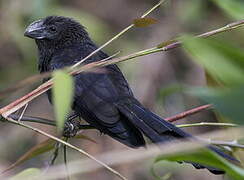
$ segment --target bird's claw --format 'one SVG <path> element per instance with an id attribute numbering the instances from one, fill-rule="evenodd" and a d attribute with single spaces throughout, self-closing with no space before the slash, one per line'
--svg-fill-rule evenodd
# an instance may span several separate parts
<path id="1" fill-rule="evenodd" d="M 63 136 L 66 137 L 71 138 L 69 137 L 74 137 L 77 133 L 79 130 L 79 128 L 75 126 L 72 122 L 66 121 L 68 122 L 65 122 L 63 133 Z"/>

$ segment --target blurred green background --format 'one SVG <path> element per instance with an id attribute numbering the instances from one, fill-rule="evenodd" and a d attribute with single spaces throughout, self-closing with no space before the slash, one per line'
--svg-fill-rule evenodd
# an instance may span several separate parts
<path id="1" fill-rule="evenodd" d="M 87 29 L 91 37 L 98 45 L 102 44 L 129 24 L 159 1 L 153 0 L 94 0 L 88 1 L 82 0 L 0 0 L 0 89 L 2 90 L 25 78 L 38 73 L 37 68 L 37 51 L 34 41 L 23 36 L 25 28 L 33 21 L 48 15 L 59 15 L 72 17 L 82 23 Z M 207 80 L 211 80 L 218 84 L 218 77 L 210 73 L 210 78 L 206 78 L 204 68 L 194 61 L 197 57 L 189 56 L 191 48 L 191 43 L 188 50 L 177 49 L 164 53 L 160 53 L 139 58 L 136 60 L 118 63 L 130 83 L 135 95 L 144 105 L 163 117 L 167 117 L 208 102 L 214 102 L 219 103 L 208 90 L 195 92 L 200 98 L 182 92 L 183 87 L 201 87 L 207 85 Z M 160 43 L 185 34 L 199 34 L 222 26 L 232 21 L 244 18 L 244 3 L 240 0 L 204 0 L 177 0 L 169 1 L 149 16 L 158 19 L 158 24 L 145 28 L 134 28 L 104 50 L 111 55 L 121 50 L 120 55 L 124 55 L 155 46 Z M 46 139 L 33 132 L 7 123 L 0 123 L 0 169 L 6 168 L 31 147 Z M 205 170 L 195 170 L 189 165 L 182 166 L 175 163 L 165 163 L 157 168 L 160 175 L 173 172 L 171 179 L 210 179 L 222 179 L 221 175 L 216 177 Z M 99 144 L 95 144 L 82 140 L 76 140 L 70 141 L 94 155 L 101 154 L 108 151 L 127 148 L 104 135 L 100 136 L 99 132 L 92 130 L 84 133 L 95 139 Z M 218 35 L 210 39 L 232 46 L 228 48 L 238 49 L 239 56 L 235 59 L 242 59 L 244 42 L 244 31 L 240 29 Z M 153 162 L 149 161 L 139 165 L 131 163 L 117 167 L 120 172 L 130 179 L 153 179 L 149 169 Z M 46 96 L 44 95 L 31 102 L 27 110 L 27 114 L 46 118 L 53 119 L 52 107 L 48 104 Z M 232 117 L 232 111 L 223 119 L 210 110 L 178 121 L 178 123 L 225 120 Z M 28 167 L 44 167 L 51 155 L 50 152 L 30 160 L 9 173 L 9 175 L 14 174 Z M 75 177 L 77 179 L 117 179 L 105 170 L 100 170 L 91 173 Z M 3 106 L 37 86 L 40 82 L 0 99 L 0 105 Z M 237 119 L 243 116 L 241 100 L 244 100 L 242 90 L 232 103 L 238 106 L 239 110 Z M 188 128 L 187 130 L 195 134 L 212 130 L 209 126 L 199 128 Z M 33 124 L 30 124 L 51 133 L 55 131 L 49 127 Z M 70 160 L 80 158 L 80 156 L 70 150 L 69 155 Z M 230 103 L 228 98 L 225 102 L 221 101 L 221 105 Z M 238 81 L 238 87 L 244 85 Z M 204 66 L 209 73 L 209 66 Z M 232 83 L 224 83 L 227 87 Z M 213 70 L 218 72 L 218 68 Z M 59 162 L 63 162 L 61 157 Z"/>

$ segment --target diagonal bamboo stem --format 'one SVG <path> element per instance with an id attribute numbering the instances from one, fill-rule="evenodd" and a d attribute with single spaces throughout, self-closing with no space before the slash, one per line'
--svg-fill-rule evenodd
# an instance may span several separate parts
<path id="1" fill-rule="evenodd" d="M 182 42 L 178 41 L 173 41 L 173 42 L 169 44 L 162 47 L 156 47 L 137 52 L 130 55 L 105 61 L 102 61 L 91 63 L 81 67 L 81 68 L 70 73 L 72 74 L 79 73 L 96 67 L 103 66 L 110 64 L 112 64 L 123 61 L 150 54 L 163 51 L 167 51 L 181 46 Z M 33 91 L 4 107 L 0 109 L 0 114 L 5 117 L 6 117 L 12 113 L 19 109 L 29 102 L 43 93 L 50 89 L 52 85 L 52 81 L 51 80 L 43 84 Z M 195 36 L 198 37 L 202 37 L 206 38 L 217 34 L 225 32 L 244 26 L 244 20 L 240 20 L 226 25 L 220 28 Z"/>

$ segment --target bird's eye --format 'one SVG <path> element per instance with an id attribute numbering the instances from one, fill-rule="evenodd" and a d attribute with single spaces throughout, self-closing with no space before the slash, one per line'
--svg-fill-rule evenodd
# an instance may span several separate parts
<path id="1" fill-rule="evenodd" d="M 56 32 L 57 28 L 55 26 L 51 26 L 49 29 L 51 30 L 49 31 Z"/>

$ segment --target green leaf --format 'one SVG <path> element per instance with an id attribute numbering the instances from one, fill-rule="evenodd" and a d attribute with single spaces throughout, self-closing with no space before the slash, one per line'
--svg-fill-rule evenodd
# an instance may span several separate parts
<path id="1" fill-rule="evenodd" d="M 226 117 L 227 117 L 236 123 L 244 125 L 244 118 L 243 120 L 244 114 L 244 100 L 243 96 L 244 88 L 244 84 L 243 86 L 239 86 L 230 88 L 221 88 L 217 89 L 207 88 L 196 88 L 188 89 L 187 92 L 197 96 L 201 98 L 202 100 L 214 105 L 214 108 L 219 112 Z"/>
<path id="2" fill-rule="evenodd" d="M 219 156 L 215 153 L 209 150 L 205 149 L 201 149 L 193 152 L 183 152 L 171 154 L 168 154 L 157 157 L 157 158 L 155 161 L 156 163 L 162 161 L 162 160 L 166 160 L 180 162 L 184 161 L 187 162 L 192 162 L 202 164 L 202 165 L 214 167 L 223 170 L 230 176 L 234 179 L 236 180 L 240 180 L 244 179 L 244 169 L 232 164 L 223 158 Z"/>
<path id="3" fill-rule="evenodd" d="M 156 171 L 154 167 L 154 165 L 152 165 L 152 168 L 151 166 L 150 171 L 155 180 L 167 180 L 171 178 L 172 176 L 172 172 L 165 173 L 163 176 L 159 176 Z"/>
<path id="4" fill-rule="evenodd" d="M 59 132 L 61 132 L 63 129 L 65 121 L 70 110 L 71 105 L 73 96 L 73 91 L 74 85 L 72 77 L 68 74 L 62 71 L 58 71 L 54 72 L 54 77 L 53 94 L 53 99 L 55 112 L 57 123 L 57 127 Z"/>
<path id="5" fill-rule="evenodd" d="M 28 160 L 35 157 L 39 155 L 47 152 L 53 149 L 55 144 L 55 141 L 51 139 L 48 139 L 39 144 L 33 147 L 27 152 L 23 155 L 16 161 L 6 169 L 1 173 L 4 173 L 12 169 Z"/>
<path id="6" fill-rule="evenodd" d="M 147 27 L 153 24 L 156 24 L 157 22 L 157 20 L 153 18 L 145 17 L 147 18 L 142 18 L 134 19 L 133 23 L 135 26 L 136 27 Z"/>
<path id="7" fill-rule="evenodd" d="M 233 18 L 239 20 L 239 19 L 243 19 L 244 17 L 244 1 L 242 0 L 213 0 L 213 2 L 214 2 L 227 13 Z"/>
<path id="8" fill-rule="evenodd" d="M 12 177 L 8 180 L 32 180 L 37 179 L 40 174 L 41 176 L 41 170 L 36 168 L 31 168 L 27 169 L 21 172 L 13 177 Z"/>
<path id="9" fill-rule="evenodd" d="M 227 43 L 222 43 L 212 40 L 207 39 L 193 38 L 188 36 L 183 42 L 183 46 L 186 51 L 192 58 L 195 61 L 204 67 L 209 74 L 210 75 L 217 80 L 229 85 L 238 84 L 244 84 L 244 55 L 242 50 L 242 52 L 236 48 L 225 44 Z"/>

